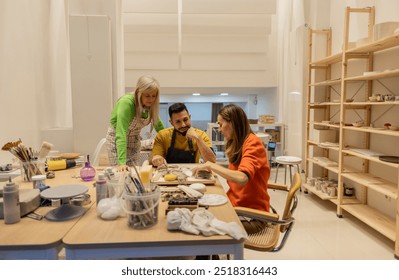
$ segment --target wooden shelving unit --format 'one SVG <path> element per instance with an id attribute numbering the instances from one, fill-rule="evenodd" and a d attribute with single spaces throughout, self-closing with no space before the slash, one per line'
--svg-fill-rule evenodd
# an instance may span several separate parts
<path id="1" fill-rule="evenodd" d="M 376 154 L 387 150 L 378 143 L 391 143 L 395 147 L 399 141 L 399 131 L 394 131 L 384 128 L 384 123 L 393 122 L 399 126 L 399 101 L 370 102 L 368 98 L 377 92 L 380 93 L 382 88 L 390 94 L 399 95 L 398 91 L 389 87 L 397 88 L 397 78 L 395 83 L 395 78 L 399 77 L 399 65 L 394 58 L 398 56 L 399 50 L 399 33 L 353 48 L 348 49 L 350 20 L 351 16 L 362 14 L 368 17 L 367 34 L 372 41 L 375 11 L 374 7 L 360 8 L 353 8 L 347 7 L 345 13 L 343 52 L 331 55 L 331 29 L 309 31 L 309 56 L 306 125 L 306 147 L 305 151 L 306 163 L 305 175 L 307 180 L 319 176 L 327 178 L 336 178 L 338 182 L 338 191 L 336 197 L 330 197 L 306 183 L 304 185 L 308 192 L 313 193 L 324 200 L 328 200 L 337 205 L 337 216 L 342 217 L 347 212 L 390 239 L 395 242 L 394 255 L 399 259 L 399 164 L 382 161 Z M 339 147 L 325 147 L 311 137 L 315 127 L 337 130 Z M 388 201 L 396 201 L 395 213 L 390 214 L 370 204 L 371 198 L 375 196 L 385 197 Z M 325 57 L 320 59 L 313 59 L 312 54 L 314 38 L 321 35 L 325 37 L 326 46 Z M 318 156 L 322 156 L 337 162 L 337 166 L 324 166 L 313 158 Z M 382 65 L 394 68 L 381 71 L 381 55 L 393 52 L 391 61 L 385 61 Z M 356 191 L 353 197 L 345 196 L 345 186 L 349 184 L 355 186 Z M 361 127 L 351 125 L 360 119 L 364 122 Z M 399 156 L 399 149 L 393 149 L 393 155 Z M 362 90 L 355 91 L 355 87 Z"/>

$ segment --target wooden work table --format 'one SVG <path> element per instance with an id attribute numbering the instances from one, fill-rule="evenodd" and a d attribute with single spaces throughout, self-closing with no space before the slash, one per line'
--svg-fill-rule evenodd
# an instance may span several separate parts
<path id="1" fill-rule="evenodd" d="M 57 259 L 59 251 L 62 247 L 62 239 L 69 230 L 78 222 L 79 218 L 71 220 L 59 222 L 49 221 L 44 218 L 41 221 L 26 217 L 22 217 L 19 223 L 11 224 L 4 224 L 4 220 L 0 220 L 0 259 Z M 56 176 L 54 179 L 46 179 L 45 184 L 52 187 L 69 184 L 75 184 L 86 185 L 89 189 L 89 193 L 91 196 L 91 203 L 86 206 L 88 209 L 95 201 L 95 190 L 93 186 L 93 182 L 85 182 L 78 178 L 73 178 L 80 172 L 80 166 L 76 168 L 55 172 Z M 27 189 L 32 188 L 32 182 L 25 182 L 21 181 L 21 176 L 12 180 L 22 189 Z M 40 207 L 34 211 L 39 214 L 44 215 L 54 207 Z"/>
<path id="2" fill-rule="evenodd" d="M 97 217 L 95 204 L 93 205 L 87 213 L 79 221 L 65 236 L 63 240 L 67 259 L 90 259 L 129 258 L 166 257 L 187 256 L 221 254 L 233 254 L 235 259 L 243 259 L 243 240 L 237 240 L 227 235 L 216 235 L 206 237 L 202 235 L 194 235 L 178 231 L 168 231 L 165 211 L 167 206 L 167 202 L 160 202 L 158 216 L 158 222 L 154 226 L 144 229 L 136 229 L 130 228 L 127 224 L 127 217 L 121 217 L 116 220 L 108 221 Z M 213 213 L 216 218 L 225 222 L 240 222 L 230 202 L 229 201 L 223 205 L 209 207 L 208 210 Z M 207 193 L 212 193 L 226 195 L 218 180 L 214 186 L 207 186 Z"/>
<path id="3" fill-rule="evenodd" d="M 96 210 L 94 181 L 90 182 L 85 182 L 78 178 L 80 167 L 71 169 L 56 172 L 56 178 L 46 180 L 45 184 L 52 187 L 70 184 L 80 184 L 88 186 L 91 197 L 91 203 L 84 207 L 89 210 L 82 216 L 68 221 L 55 222 L 44 219 L 39 221 L 26 217 L 21 218 L 20 222 L 11 225 L 7 225 L 0 221 L 0 259 L 57 259 L 60 249 L 65 248 L 66 259 L 142 258 L 144 257 L 185 256 L 223 254 L 232 254 L 237 259 L 243 259 L 243 240 L 237 240 L 227 235 L 218 235 L 210 236 L 194 235 L 178 231 L 168 231 L 165 212 L 168 202 L 160 202 L 157 225 L 146 229 L 132 229 L 127 224 L 127 217 L 121 217 L 111 221 L 103 220 L 97 216 Z M 241 223 L 229 201 L 223 205 L 213 206 L 208 208 L 220 221 Z M 207 186 L 207 193 L 214 193 L 225 195 L 224 190 L 217 179 L 216 184 L 211 186 Z M 20 185 L 20 188 L 32 188 L 32 182 L 21 182 L 20 178 L 16 178 L 14 182 Z M 55 208 L 49 207 L 39 207 L 35 212 L 43 215 Z"/>

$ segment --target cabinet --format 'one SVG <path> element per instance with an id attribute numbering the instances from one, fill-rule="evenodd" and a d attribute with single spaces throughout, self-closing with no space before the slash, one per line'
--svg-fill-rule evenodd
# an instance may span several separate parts
<path id="1" fill-rule="evenodd" d="M 384 125 L 390 122 L 391 126 L 399 126 L 399 33 L 372 42 L 375 7 L 356 9 L 347 7 L 345 13 L 343 53 L 331 55 L 331 30 L 309 30 L 309 62 L 308 73 L 306 126 L 305 171 L 306 181 L 304 185 L 307 191 L 315 194 L 323 199 L 331 201 L 337 205 L 337 214 L 340 218 L 347 212 L 390 239 L 395 242 L 394 256 L 399 259 L 399 165 L 394 157 L 399 155 L 399 132 L 388 128 Z M 368 17 L 367 33 L 371 42 L 348 49 L 350 18 L 353 13 L 360 13 Z M 326 57 L 313 61 L 313 43 L 318 35 L 324 36 L 326 48 Z M 314 135 L 315 125 L 319 128 L 337 131 L 335 141 L 318 142 Z M 323 182 L 322 178 L 335 183 L 337 192 L 327 193 L 313 185 L 314 178 L 318 178 L 318 182 Z M 381 155 L 392 156 L 392 162 L 382 161 Z M 385 101 L 383 96 L 388 96 Z"/>

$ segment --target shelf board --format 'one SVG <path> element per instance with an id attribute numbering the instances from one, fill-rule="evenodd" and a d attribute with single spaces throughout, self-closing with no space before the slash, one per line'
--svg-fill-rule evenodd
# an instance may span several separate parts
<path id="1" fill-rule="evenodd" d="M 334 128 L 337 128 L 338 130 L 339 126 L 338 124 L 330 124 L 319 122 L 312 122 L 314 123 L 310 123 L 310 124 L 322 126 Z"/>
<path id="2" fill-rule="evenodd" d="M 343 177 L 363 185 L 364 186 L 374 190 L 380 193 L 396 200 L 398 196 L 397 191 L 397 185 L 394 184 L 377 176 L 367 173 L 356 172 L 352 173 L 341 173 Z"/>
<path id="3" fill-rule="evenodd" d="M 360 201 L 355 198 L 357 197 L 348 197 L 344 196 L 342 200 L 343 200 L 343 204 L 348 205 L 355 205 L 360 204 Z M 334 198 L 330 200 L 333 202 L 333 203 L 338 205 L 338 198 Z"/>
<path id="4" fill-rule="evenodd" d="M 262 123 L 250 124 L 251 126 L 260 127 L 276 127 L 283 126 L 283 123 L 279 122 L 274 122 L 276 123 Z"/>
<path id="5" fill-rule="evenodd" d="M 332 64 L 337 63 L 342 61 L 342 53 L 338 53 L 333 55 L 332 55 L 316 61 L 312 62 L 311 61 L 311 66 L 323 66 Z"/>
<path id="6" fill-rule="evenodd" d="M 345 103 L 345 105 L 349 107 L 354 106 L 352 107 L 365 106 L 379 106 L 386 105 L 384 106 L 390 105 L 388 106 L 395 105 L 399 105 L 399 101 L 391 101 L 377 102 L 373 102 L 367 101 L 365 102 L 357 102 Z"/>
<path id="7" fill-rule="evenodd" d="M 375 52 L 379 51 L 398 46 L 399 44 L 399 34 L 397 33 L 390 36 L 366 44 L 346 51 L 347 54 L 364 53 L 371 52 Z"/>
<path id="8" fill-rule="evenodd" d="M 331 147 L 321 145 L 320 143 L 312 140 L 308 140 L 308 144 L 320 147 L 320 148 L 336 151 L 337 151 L 338 153 L 339 149 L 340 148 L 336 147 L 331 146 Z"/>
<path id="9" fill-rule="evenodd" d="M 327 194 L 322 192 L 322 191 L 317 190 L 315 186 L 311 186 L 306 183 L 304 183 L 301 185 L 309 191 L 307 192 L 310 192 L 314 194 L 320 198 L 320 199 L 325 200 L 330 200 L 335 198 L 336 197 L 332 197 Z"/>
<path id="10" fill-rule="evenodd" d="M 378 163 L 395 168 L 398 168 L 399 166 L 399 164 L 382 161 L 377 157 L 369 156 L 362 154 L 346 149 L 342 150 L 342 153 L 349 155 L 355 156 L 360 158 Z"/>
<path id="11" fill-rule="evenodd" d="M 325 86 L 340 85 L 341 83 L 341 79 L 339 78 L 337 79 L 329 80 L 318 82 L 312 83 L 307 86 L 311 86 L 316 87 L 319 86 Z"/>
<path id="12" fill-rule="evenodd" d="M 368 206 L 363 204 L 346 204 L 341 206 L 341 208 L 357 218 L 376 230 L 394 242 L 396 238 L 395 235 L 395 220 Z"/>
<path id="13" fill-rule="evenodd" d="M 399 76 L 399 69 L 394 69 L 396 70 L 389 70 L 381 72 L 378 72 L 374 74 L 366 75 L 356 76 L 345 78 L 345 81 L 363 81 L 380 79 L 394 77 Z"/>
<path id="14" fill-rule="evenodd" d="M 368 127 L 359 127 L 347 126 L 342 127 L 347 130 L 350 130 L 364 132 L 378 134 L 390 136 L 394 136 L 399 137 L 399 131 L 394 131 L 386 129 L 380 129 Z"/>
<path id="15" fill-rule="evenodd" d="M 323 164 L 323 163 L 310 158 L 307 159 L 307 160 L 312 163 L 324 168 L 328 170 L 337 174 L 338 174 L 339 171 L 338 166 L 338 162 L 337 165 L 332 166 L 329 166 L 325 164 Z"/>

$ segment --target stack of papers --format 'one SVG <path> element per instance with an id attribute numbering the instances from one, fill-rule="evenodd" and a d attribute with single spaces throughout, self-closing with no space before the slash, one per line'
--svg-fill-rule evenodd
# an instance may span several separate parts
<path id="1" fill-rule="evenodd" d="M 339 143 L 327 142 L 323 142 L 319 144 L 320 146 L 325 147 L 339 147 Z"/>

